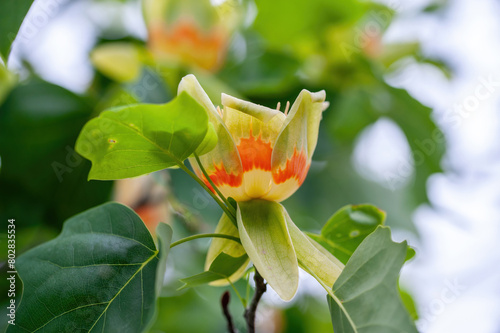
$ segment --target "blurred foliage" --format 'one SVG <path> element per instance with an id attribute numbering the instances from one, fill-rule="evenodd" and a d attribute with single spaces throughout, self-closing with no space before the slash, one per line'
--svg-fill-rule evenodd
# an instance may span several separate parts
<path id="1" fill-rule="evenodd" d="M 381 41 L 385 31 L 391 24 L 396 11 L 383 5 L 359 0 L 336 1 L 318 0 L 299 2 L 253 0 L 228 0 L 217 6 L 210 6 L 208 1 L 150 0 L 143 2 L 148 39 L 140 40 L 124 31 L 119 39 L 110 41 L 104 27 L 96 39 L 96 47 L 89 57 L 96 69 L 96 75 L 87 92 L 79 95 L 30 75 L 19 80 L 0 65 L 0 216 L 2 220 L 15 217 L 18 223 L 18 253 L 55 236 L 66 218 L 110 199 L 112 182 L 86 181 L 91 164 L 72 151 L 79 132 L 88 119 L 97 115 L 105 108 L 138 102 L 165 103 L 174 98 L 180 77 L 194 72 L 216 105 L 220 103 L 220 93 L 224 92 L 271 107 L 291 101 L 304 88 L 313 91 L 325 89 L 331 106 L 324 113 L 317 150 L 307 179 L 299 191 L 284 203 L 295 223 L 304 230 L 318 232 L 334 211 L 347 204 L 371 203 L 387 212 L 387 225 L 412 230 L 411 214 L 417 206 L 427 201 L 426 181 L 431 174 L 441 171 L 440 161 L 445 151 L 445 142 L 431 115 L 431 111 L 405 91 L 388 85 L 383 77 L 401 67 L 407 59 L 432 64 L 450 76 L 449 69 L 438 59 L 427 59 L 416 42 L 389 44 Z M 380 119 L 388 119 L 401 129 L 416 160 L 410 162 L 410 174 L 379 183 L 363 178 L 353 166 L 352 154 L 361 134 Z M 216 304 L 223 288 L 202 287 L 162 298 L 158 320 L 151 332 L 221 332 L 224 320 Z M 172 171 L 172 194 L 169 202 L 177 215 L 174 238 L 199 232 L 212 232 L 220 215 L 219 210 L 194 182 L 178 171 Z M 285 332 L 322 332 L 332 329 L 327 317 L 318 315 L 327 311 L 325 302 L 306 297 L 279 311 Z M 7 0 L 0 3 L 0 53 L 5 59 L 12 41 L 31 2 Z M 200 272 L 207 246 L 185 246 L 185 252 L 174 255 L 175 277 L 180 279 Z M 444 1 L 437 1 L 425 9 L 426 15 L 436 15 L 443 7 Z M 100 0 L 95 2 L 123 6 L 126 1 Z M 232 301 L 235 315 L 243 310 L 237 302 Z M 195 312 L 199 320 L 190 320 Z M 173 316 L 179 320 L 168 321 Z"/>
<path id="2" fill-rule="evenodd" d="M 0 58 L 7 59 L 11 46 L 22 23 L 25 16 L 33 3 L 33 0 L 3 0 L 0 4 L 0 13 L 2 13 L 2 18 L 0 21 Z M 8 15 L 4 14 L 8 12 Z"/>

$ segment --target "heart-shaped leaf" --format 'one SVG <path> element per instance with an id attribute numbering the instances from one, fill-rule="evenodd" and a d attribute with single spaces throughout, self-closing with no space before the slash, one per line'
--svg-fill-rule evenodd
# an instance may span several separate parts
<path id="1" fill-rule="evenodd" d="M 342 273 L 333 286 L 333 295 L 328 296 L 332 321 L 335 333 L 417 333 L 416 328 L 402 302 L 398 290 L 398 279 L 400 270 L 404 262 L 407 251 L 406 242 L 396 243 L 391 240 L 390 228 L 385 227 L 379 227 L 362 242 L 350 258 Z"/>
<path id="2" fill-rule="evenodd" d="M 89 174 L 89 179 L 109 180 L 134 177 L 163 169 L 181 165 L 183 161 L 194 153 L 203 154 L 214 148 L 217 141 L 215 130 L 208 124 L 208 116 L 204 108 L 186 93 L 182 93 L 168 104 L 161 105 L 149 104 L 140 104 L 122 107 L 102 112 L 99 117 L 93 119 L 87 123 L 80 134 L 76 144 L 76 151 L 83 156 L 92 161 L 92 168 Z M 201 146 L 200 151 L 196 150 Z"/>
<path id="3" fill-rule="evenodd" d="M 69 332 L 74 331 L 97 332 L 140 332 L 146 328 L 154 317 L 159 286 L 162 281 L 171 237 L 171 228 L 163 223 L 156 229 L 161 249 L 157 249 L 151 235 L 139 217 L 129 208 L 117 203 L 108 203 L 86 211 L 66 221 L 62 233 L 55 239 L 39 246 L 20 256 L 16 266 L 24 287 L 23 295 L 17 312 L 15 326 L 9 326 L 7 332 Z"/>
<path id="4" fill-rule="evenodd" d="M 310 237 L 320 244 L 343 263 L 346 264 L 352 254 L 363 240 L 370 234 L 380 225 L 382 225 L 385 219 L 385 213 L 376 207 L 371 205 L 364 204 L 362 205 L 349 205 L 342 208 L 335 213 L 326 223 L 322 229 L 320 235 L 308 233 Z"/>

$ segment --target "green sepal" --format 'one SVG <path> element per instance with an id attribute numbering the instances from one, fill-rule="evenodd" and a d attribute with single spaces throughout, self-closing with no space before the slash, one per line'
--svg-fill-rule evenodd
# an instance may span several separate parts
<path id="1" fill-rule="evenodd" d="M 286 218 L 286 212 L 280 204 L 276 202 L 261 200 L 253 200 L 238 203 L 237 218 L 239 235 L 243 246 L 254 265 L 261 275 L 283 300 L 287 301 L 292 299 L 296 292 L 298 287 L 298 265 L 297 258 L 293 244 L 288 230 Z"/>

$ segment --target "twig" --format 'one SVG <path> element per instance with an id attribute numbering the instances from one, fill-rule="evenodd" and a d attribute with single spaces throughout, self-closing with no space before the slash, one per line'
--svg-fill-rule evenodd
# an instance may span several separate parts
<path id="1" fill-rule="evenodd" d="M 245 311 L 244 316 L 246 320 L 247 325 L 248 333 L 255 333 L 255 317 L 258 304 L 262 296 L 267 290 L 267 286 L 262 277 L 256 269 L 255 271 L 254 279 L 255 283 L 255 293 L 249 307 Z"/>
<path id="2" fill-rule="evenodd" d="M 235 330 L 231 315 L 229 311 L 228 307 L 230 300 L 230 295 L 229 291 L 227 291 L 222 295 L 221 300 L 221 304 L 223 311 L 224 316 L 225 316 L 227 323 L 227 328 L 229 333 L 236 333 L 237 331 Z"/>

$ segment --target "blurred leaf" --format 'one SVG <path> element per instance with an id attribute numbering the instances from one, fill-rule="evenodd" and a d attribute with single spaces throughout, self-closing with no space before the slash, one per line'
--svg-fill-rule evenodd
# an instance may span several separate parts
<path id="1" fill-rule="evenodd" d="M 399 290 L 400 296 L 405 307 L 410 315 L 410 316 L 412 320 L 416 320 L 418 319 L 418 315 L 417 308 L 415 302 L 410 294 L 406 291 L 400 287 L 399 286 Z"/>
<path id="2" fill-rule="evenodd" d="M 77 213 L 104 202 L 109 199 L 112 183 L 108 182 L 87 182 L 87 176 L 91 164 L 79 156 L 72 148 L 82 127 L 89 118 L 92 111 L 92 101 L 62 88 L 32 77 L 28 82 L 19 85 L 14 88 L 0 107 L 0 156 L 1 160 L 0 181 L 0 218 L 5 220 L 13 217 L 17 219 L 17 228 L 45 224 L 59 229 L 64 220 Z M 18 251 L 24 250 L 19 247 Z"/>
<path id="3" fill-rule="evenodd" d="M 24 285 L 23 298 L 17 311 L 16 326 L 10 326 L 7 332 L 33 331 L 54 332 L 63 332 L 75 330 L 117 332 L 139 332 L 148 326 L 155 313 L 159 276 L 163 277 L 164 262 L 168 253 L 171 234 L 171 229 L 163 224 L 159 229 L 161 252 L 157 249 L 151 235 L 141 220 L 131 209 L 116 203 L 108 203 L 79 214 L 66 222 L 63 230 L 59 237 L 32 250 L 18 258 L 17 268 Z"/>
<path id="4" fill-rule="evenodd" d="M 6 60 L 9 54 L 11 45 L 15 38 L 21 25 L 33 2 L 33 0 L 2 0 L 0 3 L 0 13 L 3 13 L 2 18 L 0 21 L 0 34 L 2 37 L 0 40 L 0 56 Z"/>
<path id="5" fill-rule="evenodd" d="M 407 253 L 405 259 L 405 261 L 411 260 L 416 254 L 416 252 L 412 247 L 408 246 Z"/>
<path id="6" fill-rule="evenodd" d="M 136 79 L 139 75 L 142 67 L 141 54 L 141 49 L 137 46 L 131 43 L 121 42 L 117 42 L 113 43 L 108 43 L 97 46 L 92 52 L 90 56 L 92 62 L 97 69 L 110 78 L 119 82 L 130 81 Z"/>
<path id="7" fill-rule="evenodd" d="M 353 253 L 362 241 L 380 225 L 382 225 L 385 219 L 385 213 L 374 206 L 370 205 L 348 205 L 337 211 L 326 223 L 322 229 L 320 235 L 309 233 L 306 234 L 325 248 L 343 263 L 346 264 Z"/>
<path id="8" fill-rule="evenodd" d="M 442 171 L 440 164 L 445 148 L 445 139 L 444 135 L 434 122 L 431 115 L 432 110 L 410 96 L 408 92 L 402 89 L 397 89 L 386 85 L 385 87 L 390 94 L 390 102 L 387 109 L 387 116 L 396 122 L 404 133 L 410 146 L 414 163 L 416 175 L 412 186 L 416 205 L 427 201 L 426 180 L 432 174 Z M 392 174 L 387 178 L 392 187 L 399 182 L 404 181 L 405 174 Z"/>
<path id="9" fill-rule="evenodd" d="M 7 95 L 15 85 L 17 79 L 14 74 L 9 71 L 6 67 L 5 65 L 0 62 L 0 105 L 2 104 L 4 100 Z"/>
<path id="10" fill-rule="evenodd" d="M 148 66 L 144 66 L 136 80 L 126 83 L 125 87 L 129 94 L 142 103 L 162 104 L 172 100 L 175 96 L 176 90 L 171 90 L 167 84 L 162 78 L 156 70 Z M 175 89 L 178 82 L 176 80 L 175 85 Z"/>
<path id="11" fill-rule="evenodd" d="M 372 99 L 373 94 L 363 88 L 357 88 L 343 92 L 337 99 L 333 99 L 333 103 L 330 109 L 332 114 L 326 120 L 331 134 L 339 141 L 345 143 L 353 142 L 358 135 L 364 128 L 377 120 L 380 114 L 374 109 Z"/>
<path id="12" fill-rule="evenodd" d="M 100 116 L 88 122 L 81 132 L 76 144 L 76 150 L 83 156 L 91 160 L 93 164 L 89 175 L 90 179 L 106 180 L 127 178 L 141 175 L 182 164 L 185 159 L 191 155 L 203 141 L 209 129 L 207 113 L 204 108 L 186 93 L 182 93 L 171 102 L 163 105 L 143 104 L 122 107 L 112 110 L 103 112 Z"/>
<path id="13" fill-rule="evenodd" d="M 409 316 L 400 298 L 397 285 L 399 272 L 403 264 L 407 249 L 406 242 L 400 243 L 394 243 L 391 239 L 390 229 L 386 227 L 378 227 L 376 231 L 367 237 L 353 254 L 339 278 L 332 287 L 335 298 L 328 296 L 328 301 L 335 333 L 384 333 L 417 332 L 416 328 Z"/>
<path id="14" fill-rule="evenodd" d="M 222 279 L 228 279 L 232 275 L 248 260 L 248 256 L 245 254 L 239 257 L 233 257 L 222 252 L 215 259 L 210 266 L 208 271 L 186 278 L 180 279 L 181 282 L 186 283 L 179 289 L 194 287 L 205 284 Z"/>
<path id="15" fill-rule="evenodd" d="M 410 43 L 404 43 L 392 44 L 384 45 L 382 52 L 383 52 L 380 56 L 380 62 L 387 68 L 393 64 L 397 61 L 405 57 L 414 55 L 420 51 L 420 44 L 416 42 Z"/>
<path id="16" fill-rule="evenodd" d="M 291 44 L 304 39 L 316 37 L 329 24 L 338 24 L 342 22 L 346 22 L 353 21 L 362 16 L 364 12 L 365 5 L 359 1 L 353 0 L 340 1 L 320 0 L 294 2 L 292 6 L 289 1 L 283 0 L 268 1 L 262 0 L 256 0 L 257 9 L 258 13 L 254 23 L 254 28 L 268 40 L 272 45 L 281 46 Z"/>
<path id="17" fill-rule="evenodd" d="M 273 52 L 256 52 L 253 49 L 254 54 L 248 55 L 243 62 L 232 66 L 228 65 L 218 75 L 233 88 L 238 90 L 242 94 L 246 95 L 271 96 L 294 87 L 298 82 L 296 75 L 299 68 L 300 63 L 288 54 Z"/>

